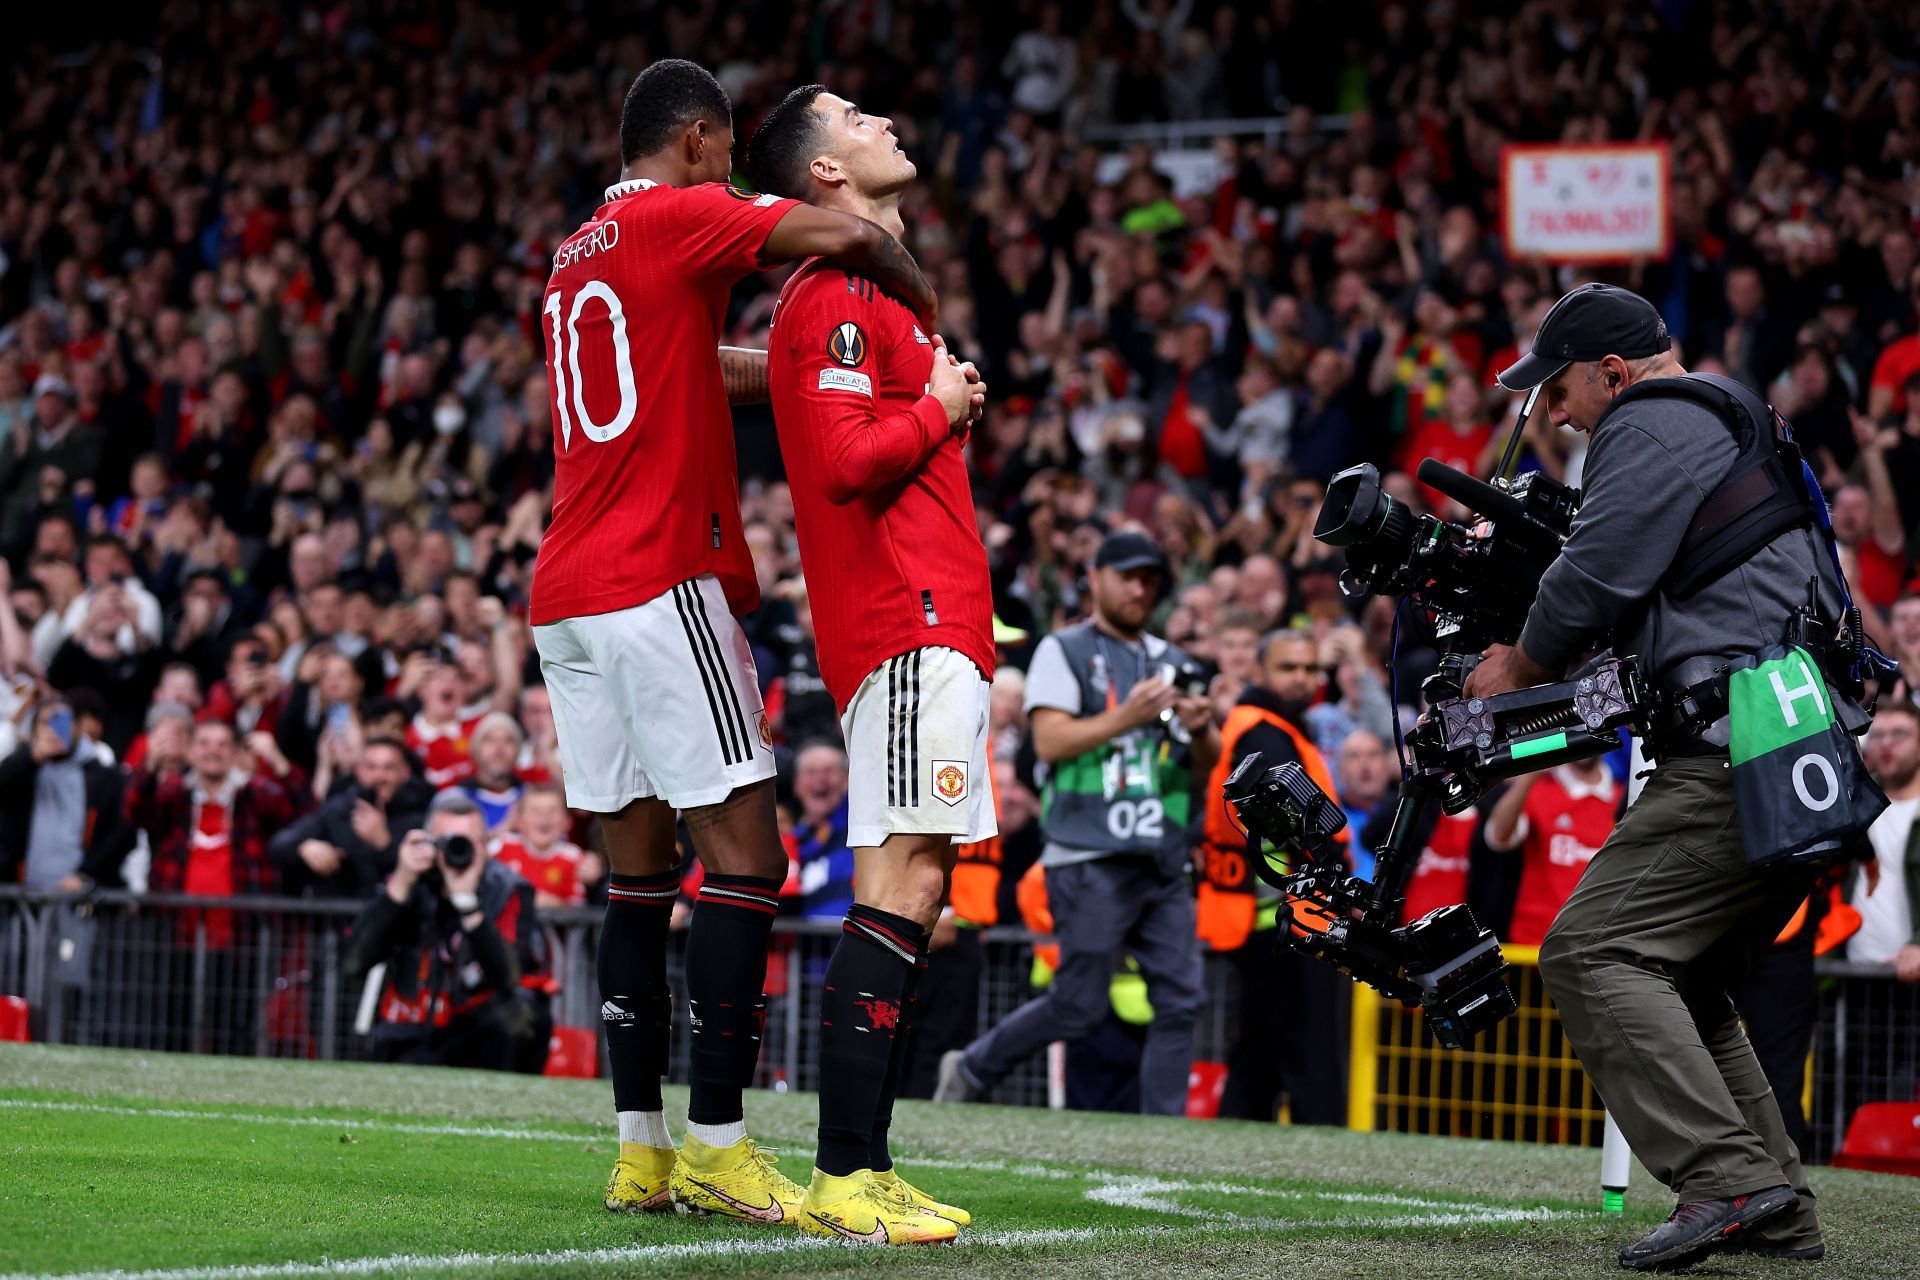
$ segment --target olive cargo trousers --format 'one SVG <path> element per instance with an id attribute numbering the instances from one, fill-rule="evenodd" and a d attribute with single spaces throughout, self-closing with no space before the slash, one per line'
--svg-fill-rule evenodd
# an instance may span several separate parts
<path id="1" fill-rule="evenodd" d="M 1745 1035 L 1730 995 L 1760 949 L 1770 944 L 1808 892 L 1817 872 L 1811 865 L 1752 871 L 1745 860 L 1727 755 L 1671 759 L 1660 766 L 1592 861 L 1542 944 L 1539 968 L 1585 1071 L 1642 1163 L 1684 1201 L 1734 1197 L 1786 1182 L 1802 1196 L 1798 1209 L 1768 1224 L 1768 1235 L 1817 1236 L 1811 1193 L 1764 1074 Z"/>

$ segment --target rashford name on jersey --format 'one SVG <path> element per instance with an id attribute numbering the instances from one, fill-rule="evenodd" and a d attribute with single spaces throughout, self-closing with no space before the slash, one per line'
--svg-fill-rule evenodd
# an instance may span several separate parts
<path id="1" fill-rule="evenodd" d="M 637 179 L 608 188 L 605 203 L 556 250 L 541 309 L 555 450 L 555 509 L 534 566 L 530 619 L 535 625 L 633 607 L 706 573 L 717 577 L 735 614 L 752 610 L 759 591 L 741 529 L 732 423 L 717 353 L 731 287 L 756 269 L 768 234 L 797 202 L 746 193 L 719 183 L 677 189 Z"/>

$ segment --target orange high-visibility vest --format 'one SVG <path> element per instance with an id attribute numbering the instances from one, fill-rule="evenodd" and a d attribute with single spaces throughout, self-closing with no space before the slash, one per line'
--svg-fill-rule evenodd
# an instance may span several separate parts
<path id="1" fill-rule="evenodd" d="M 1016 900 L 1023 922 L 1030 931 L 1036 934 L 1049 935 L 1053 933 L 1054 923 L 1046 888 L 1044 868 L 1037 861 L 1026 872 L 1016 887 Z M 1059 967 L 1060 948 L 1056 942 L 1034 945 L 1035 958 L 1051 973 Z"/>
<path id="2" fill-rule="evenodd" d="M 1827 886 L 1828 903 L 1815 931 L 1814 955 L 1822 958 L 1837 949 L 1860 929 L 1862 921 L 1859 911 L 1844 900 L 1842 884 L 1836 881 Z M 1776 938 L 1775 945 L 1787 943 L 1800 934 L 1806 923 L 1812 900 L 1811 896 L 1801 902 L 1794 915 Z"/>
<path id="3" fill-rule="evenodd" d="M 956 845 L 955 864 L 950 878 L 949 901 L 957 921 L 971 927 L 986 928 L 998 923 L 998 896 L 1003 858 L 1001 837 L 997 833 L 986 840 Z M 993 802 L 997 829 L 1001 820 L 1001 804 L 997 789 L 994 785 L 992 751 L 989 745 L 987 780 Z"/>
<path id="4" fill-rule="evenodd" d="M 1205 788 L 1206 810 L 1202 838 L 1196 858 L 1202 878 L 1198 893 L 1198 937 L 1217 951 L 1233 951 L 1244 945 L 1252 932 L 1256 916 L 1255 874 L 1249 862 L 1248 839 L 1231 814 L 1221 791 L 1231 771 L 1239 739 L 1255 726 L 1265 724 L 1279 728 L 1291 737 L 1307 774 L 1331 798 L 1337 797 L 1334 779 L 1323 757 L 1310 739 L 1282 716 L 1258 706 L 1243 704 L 1233 707 L 1221 731 L 1221 750 Z M 1344 828 L 1336 839 L 1345 847 L 1349 834 Z"/>

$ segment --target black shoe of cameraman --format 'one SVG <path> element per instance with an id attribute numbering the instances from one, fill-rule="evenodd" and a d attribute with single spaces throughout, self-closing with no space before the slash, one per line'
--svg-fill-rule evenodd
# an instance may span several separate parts
<path id="1" fill-rule="evenodd" d="M 1737 1197 L 1681 1203 L 1670 1217 L 1645 1238 L 1621 1251 L 1618 1262 L 1623 1268 L 1646 1271 L 1684 1268 L 1696 1263 L 1756 1223 L 1796 1204 L 1799 1197 L 1791 1187 L 1784 1184 Z"/>

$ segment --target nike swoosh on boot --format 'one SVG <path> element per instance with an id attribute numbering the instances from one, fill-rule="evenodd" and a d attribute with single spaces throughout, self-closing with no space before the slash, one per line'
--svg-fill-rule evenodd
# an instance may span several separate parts
<path id="1" fill-rule="evenodd" d="M 745 1215 L 759 1221 L 774 1223 L 782 1221 L 784 1212 L 777 1198 L 770 1198 L 770 1203 L 763 1207 L 751 1206 L 721 1191 L 709 1184 L 689 1179 L 692 1184 L 739 1210 Z"/>
<path id="2" fill-rule="evenodd" d="M 889 1244 L 888 1235 L 884 1224 L 876 1224 L 875 1228 L 867 1232 L 855 1232 L 846 1227 L 821 1217 L 817 1214 L 811 1214 L 815 1221 L 844 1237 L 854 1240 L 872 1244 Z"/>

